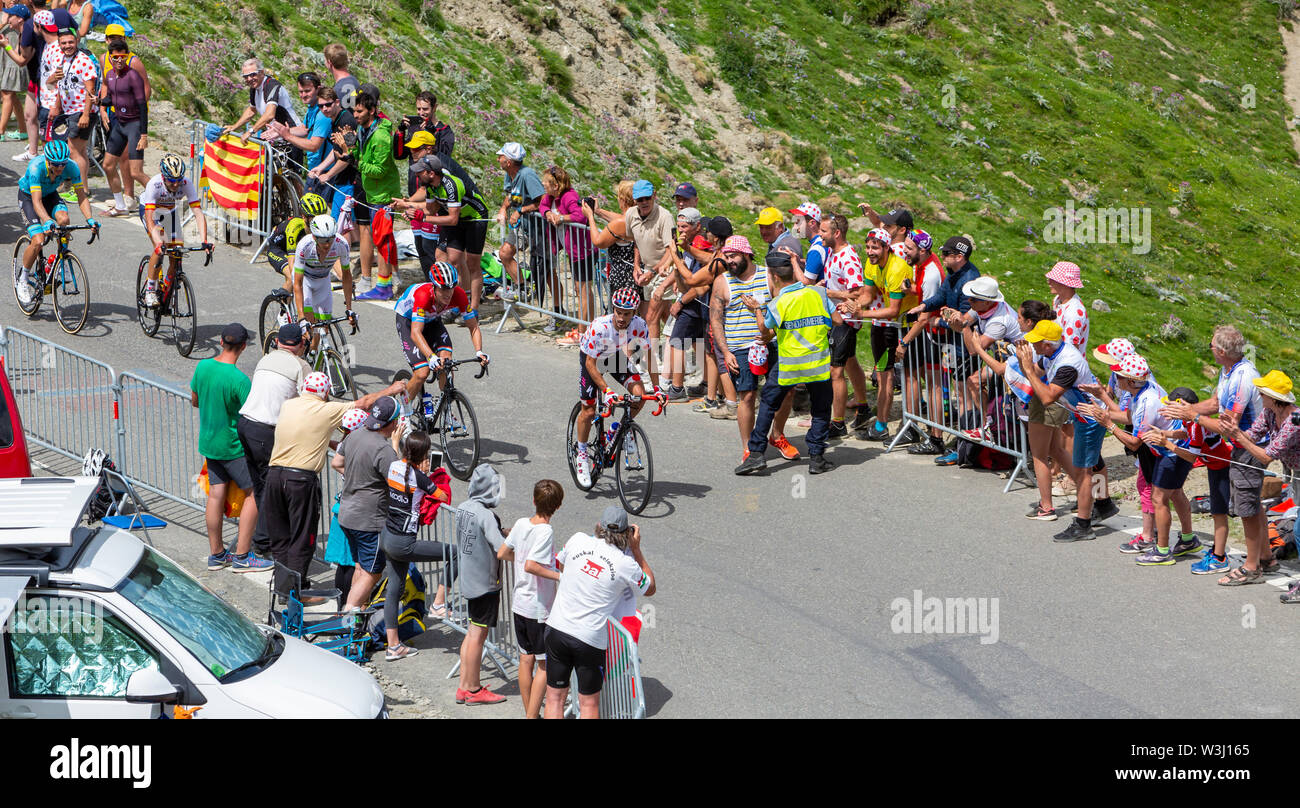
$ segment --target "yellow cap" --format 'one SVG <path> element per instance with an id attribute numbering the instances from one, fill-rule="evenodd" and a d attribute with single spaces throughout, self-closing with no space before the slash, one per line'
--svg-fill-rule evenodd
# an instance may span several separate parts
<path id="1" fill-rule="evenodd" d="M 767 207 L 761 211 L 757 220 L 756 224 L 760 226 L 765 226 L 784 221 L 781 213 L 776 207 Z"/>
<path id="2" fill-rule="evenodd" d="M 411 138 L 405 145 L 406 148 L 411 149 L 427 146 L 432 146 L 436 145 L 436 139 L 433 134 L 425 130 L 421 130 L 414 134 Z"/>
<path id="3" fill-rule="evenodd" d="M 125 28 L 120 24 L 114 23 L 106 26 L 104 30 L 105 36 L 126 36 Z"/>
<path id="4" fill-rule="evenodd" d="M 1264 376 L 1254 380 L 1254 384 L 1259 387 L 1261 393 L 1277 400 L 1289 403 L 1295 403 L 1292 381 L 1286 374 L 1278 370 L 1272 370 Z"/>
<path id="5" fill-rule="evenodd" d="M 1061 326 L 1053 320 L 1041 320 L 1035 325 L 1033 329 L 1024 335 L 1024 339 L 1030 343 L 1034 343 L 1042 341 L 1061 341 L 1063 334 Z"/>

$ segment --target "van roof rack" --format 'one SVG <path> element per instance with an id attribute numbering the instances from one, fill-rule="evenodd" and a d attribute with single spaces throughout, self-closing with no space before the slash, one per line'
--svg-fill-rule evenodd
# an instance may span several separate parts
<path id="1" fill-rule="evenodd" d="M 100 477 L 32 477 L 28 478 L 0 479 L 0 548 L 39 550 L 72 546 L 74 529 L 81 523 L 86 510 L 100 483 Z"/>

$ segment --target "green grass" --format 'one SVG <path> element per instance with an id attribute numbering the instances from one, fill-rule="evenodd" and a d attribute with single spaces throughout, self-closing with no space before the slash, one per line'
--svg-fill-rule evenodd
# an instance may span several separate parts
<path id="1" fill-rule="evenodd" d="M 596 117 L 571 100 L 572 87 L 600 78 L 568 67 L 558 55 L 539 47 L 547 84 L 530 83 L 516 44 L 493 42 L 444 22 L 434 0 L 309 0 L 301 7 L 274 0 L 196 0 L 182 18 L 160 3 L 139 5 L 140 49 L 160 76 L 154 86 L 195 113 L 231 119 L 243 96 L 211 78 L 236 74 L 239 60 L 255 49 L 282 79 L 301 69 L 320 69 L 319 48 L 333 39 L 355 44 L 358 74 L 381 85 L 389 109 L 403 109 L 415 88 L 432 85 L 458 136 L 457 157 L 494 192 L 500 179 L 490 155 L 502 140 L 526 139 L 534 165 L 553 162 L 569 167 L 580 190 L 605 194 L 619 179 L 645 175 L 664 187 L 689 177 L 704 187 L 703 207 L 749 223 L 760 202 L 788 209 L 805 197 L 849 216 L 863 200 L 881 209 L 905 203 L 937 239 L 965 232 L 976 238 L 975 263 L 1001 281 L 1009 301 L 1048 295 L 1042 276 L 1055 260 L 1071 259 L 1084 268 L 1086 303 L 1102 298 L 1112 311 L 1092 313 L 1092 342 L 1123 336 L 1133 339 L 1167 387 L 1185 383 L 1204 390 L 1209 332 L 1218 321 L 1236 322 L 1258 349 L 1259 365 L 1296 374 L 1298 324 L 1292 312 L 1300 184 L 1280 72 L 1284 59 L 1274 3 L 1235 1 L 1055 3 L 1056 19 L 1041 0 L 951 0 L 922 4 L 905 0 L 793 0 L 774 6 L 731 0 L 634 0 L 608 9 L 612 20 L 638 35 L 650 56 L 656 106 L 680 110 L 709 101 L 710 91 L 680 82 L 647 32 L 654 26 L 689 55 L 712 49 L 703 73 L 729 82 L 753 124 L 789 135 L 788 165 L 748 169 L 719 160 L 707 125 L 691 123 L 667 143 L 650 142 L 630 120 Z M 1125 244 L 1073 245 L 1046 241 L 1044 213 L 1072 199 L 1079 205 L 1151 209 L 1152 249 L 1137 255 Z M 529 0 L 514 8 L 527 34 L 557 26 L 545 3 Z M 213 46 L 196 60 L 191 42 L 206 36 Z M 731 200 L 744 190 L 757 201 L 743 210 Z M 824 189 L 816 180 L 834 169 L 838 184 Z M 884 189 L 857 182 L 861 174 L 883 180 Z M 369 13 L 378 23 L 358 34 L 358 22 Z M 435 66 L 427 59 L 434 52 L 456 56 Z"/>

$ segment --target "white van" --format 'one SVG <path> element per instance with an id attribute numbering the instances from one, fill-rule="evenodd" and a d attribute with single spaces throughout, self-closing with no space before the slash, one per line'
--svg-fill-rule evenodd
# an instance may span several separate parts
<path id="1" fill-rule="evenodd" d="M 0 718 L 152 718 L 172 712 L 171 704 L 200 708 L 194 718 L 388 718 L 387 702 L 373 677 L 356 664 L 264 625 L 256 625 L 173 562 L 126 531 L 107 526 L 87 527 L 81 517 L 99 481 L 98 477 L 0 479 L 0 626 Z"/>

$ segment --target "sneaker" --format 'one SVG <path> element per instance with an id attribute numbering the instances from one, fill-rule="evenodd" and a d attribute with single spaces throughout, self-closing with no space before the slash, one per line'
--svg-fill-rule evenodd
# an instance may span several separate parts
<path id="1" fill-rule="evenodd" d="M 689 385 L 685 388 L 687 396 L 691 398 L 697 398 L 705 395 L 707 391 L 707 383 L 700 383 L 693 385 Z"/>
<path id="2" fill-rule="evenodd" d="M 1107 519 L 1119 514 L 1120 510 L 1118 506 L 1114 503 L 1113 499 L 1108 498 L 1103 500 L 1099 500 L 1094 504 L 1092 516 L 1092 521 L 1097 522 Z"/>
<path id="3" fill-rule="evenodd" d="M 232 572 L 237 573 L 242 573 L 257 572 L 270 570 L 275 566 L 273 561 L 260 558 L 251 552 L 243 555 L 234 555 L 232 563 Z"/>
<path id="4" fill-rule="evenodd" d="M 1175 543 L 1170 553 L 1175 556 L 1181 556 L 1196 552 L 1202 549 L 1202 544 L 1198 537 L 1194 537 L 1189 540 L 1180 540 Z"/>
<path id="5" fill-rule="evenodd" d="M 1176 564 L 1176 560 L 1172 552 L 1161 553 L 1156 547 L 1152 547 L 1145 552 L 1137 556 L 1136 563 L 1141 566 L 1168 566 Z"/>
<path id="6" fill-rule="evenodd" d="M 30 283 L 24 280 L 20 280 L 15 283 L 15 289 L 17 297 L 22 306 L 26 307 L 31 305 L 34 298 L 34 290 Z"/>
<path id="7" fill-rule="evenodd" d="M 159 304 L 159 299 L 156 290 L 146 290 L 144 297 L 144 306 L 147 308 L 156 308 Z"/>
<path id="8" fill-rule="evenodd" d="M 513 289 L 503 288 L 499 290 L 499 296 L 502 301 L 513 302 L 518 300 L 518 293 Z"/>
<path id="9" fill-rule="evenodd" d="M 862 431 L 873 427 L 875 420 L 868 408 L 864 405 L 859 408 L 852 422 L 851 429 L 855 431 Z"/>
<path id="10" fill-rule="evenodd" d="M 213 555 L 209 555 L 207 561 L 207 568 L 212 571 L 219 570 L 231 565 L 233 561 L 233 555 L 224 549 L 221 553 Z"/>
<path id="11" fill-rule="evenodd" d="M 418 654 L 419 650 L 401 643 L 397 645 L 389 648 L 385 655 L 385 660 L 390 662 L 412 657 Z"/>
<path id="12" fill-rule="evenodd" d="M 670 384 L 665 388 L 665 392 L 668 402 L 677 402 L 686 401 L 688 398 L 685 388 L 681 387 L 675 387 Z"/>
<path id="13" fill-rule="evenodd" d="M 493 693 L 485 687 L 481 687 L 476 691 L 463 691 L 464 695 L 463 703 L 467 706 L 490 704 L 497 704 L 507 701 L 506 697 Z"/>
<path id="14" fill-rule="evenodd" d="M 820 474 L 834 469 L 836 465 L 825 459 L 824 455 L 819 454 L 810 456 L 809 465 L 809 474 Z"/>
<path id="15" fill-rule="evenodd" d="M 830 421 L 829 425 L 827 438 L 832 439 L 845 438 L 848 433 L 847 425 L 843 422 Z"/>
<path id="16" fill-rule="evenodd" d="M 1118 545 L 1120 552 L 1127 554 L 1141 555 L 1155 548 L 1157 542 L 1140 535 Z"/>
<path id="17" fill-rule="evenodd" d="M 391 285 L 375 285 L 372 289 L 355 296 L 356 300 L 379 301 L 389 301 L 393 297 Z"/>
<path id="18" fill-rule="evenodd" d="M 1085 526 L 1076 519 L 1064 530 L 1053 537 L 1054 541 L 1060 543 L 1066 543 L 1091 540 L 1095 540 L 1097 537 L 1090 525 Z"/>
<path id="19" fill-rule="evenodd" d="M 941 440 L 932 436 L 928 436 L 928 438 L 912 445 L 907 450 L 909 454 L 918 455 L 941 455 L 946 452 Z"/>
<path id="20" fill-rule="evenodd" d="M 766 469 L 766 461 L 764 455 L 755 453 L 748 453 L 740 465 L 735 468 L 734 473 L 740 476 L 745 476 Z"/>
<path id="21" fill-rule="evenodd" d="M 585 489 L 590 488 L 592 484 L 591 476 L 592 464 L 586 452 L 579 452 L 575 461 L 577 481 L 580 486 Z"/>
<path id="22" fill-rule="evenodd" d="M 934 458 L 934 463 L 939 466 L 948 466 L 957 465 L 959 457 L 957 451 L 952 451 Z"/>
<path id="23" fill-rule="evenodd" d="M 777 449 L 786 460 L 797 460 L 800 456 L 799 451 L 789 443 L 788 439 L 783 434 L 779 434 L 769 438 L 768 444 Z"/>
<path id="24" fill-rule="evenodd" d="M 1289 604 L 1300 603 L 1300 582 L 1298 582 L 1285 592 L 1279 596 L 1280 601 L 1285 604 Z"/>
<path id="25" fill-rule="evenodd" d="M 903 431 L 897 441 L 899 445 L 914 445 L 922 441 L 922 436 L 916 431 L 915 427 L 910 426 Z"/>
<path id="26" fill-rule="evenodd" d="M 20 162 L 26 162 L 35 158 L 35 155 L 31 154 L 31 152 L 27 150 L 23 150 L 11 158 L 15 161 Z"/>
<path id="27" fill-rule="evenodd" d="M 62 192 L 59 195 L 65 202 L 75 204 L 78 202 L 78 196 L 75 190 L 70 190 Z"/>
<path id="28" fill-rule="evenodd" d="M 545 334 L 555 334 L 558 330 L 558 326 L 554 317 L 549 317 L 542 330 Z"/>
<path id="29" fill-rule="evenodd" d="M 1030 520 L 1047 521 L 1054 521 L 1058 519 L 1058 514 L 1055 508 L 1051 509 L 1043 510 L 1039 504 L 1035 503 L 1026 515 Z"/>
<path id="30" fill-rule="evenodd" d="M 563 337 L 557 339 L 557 344 L 564 346 L 577 346 L 581 341 L 582 335 L 579 329 L 575 328 L 566 333 Z"/>
<path id="31" fill-rule="evenodd" d="M 737 404 L 730 404 L 720 401 L 719 406 L 710 412 L 710 417 L 714 419 L 727 420 L 737 420 Z"/>
<path id="32" fill-rule="evenodd" d="M 869 428 L 861 430 L 857 433 L 860 438 L 871 441 L 886 441 L 891 437 L 888 428 L 882 424 L 873 421 L 873 422 Z"/>
<path id="33" fill-rule="evenodd" d="M 1200 560 L 1192 564 L 1191 569 L 1192 574 L 1200 575 L 1215 574 L 1225 572 L 1231 567 L 1226 557 L 1221 559 L 1215 556 L 1211 549 L 1204 554 Z"/>
<path id="34" fill-rule="evenodd" d="M 698 402 L 692 407 L 692 411 L 697 412 L 710 414 L 714 411 L 723 406 L 722 401 L 710 399 L 706 397 L 702 401 Z"/>
<path id="35" fill-rule="evenodd" d="M 964 436 L 968 439 L 975 442 L 993 442 L 992 436 L 990 430 L 986 427 L 982 427 L 978 429 L 969 429 L 963 431 Z"/>

